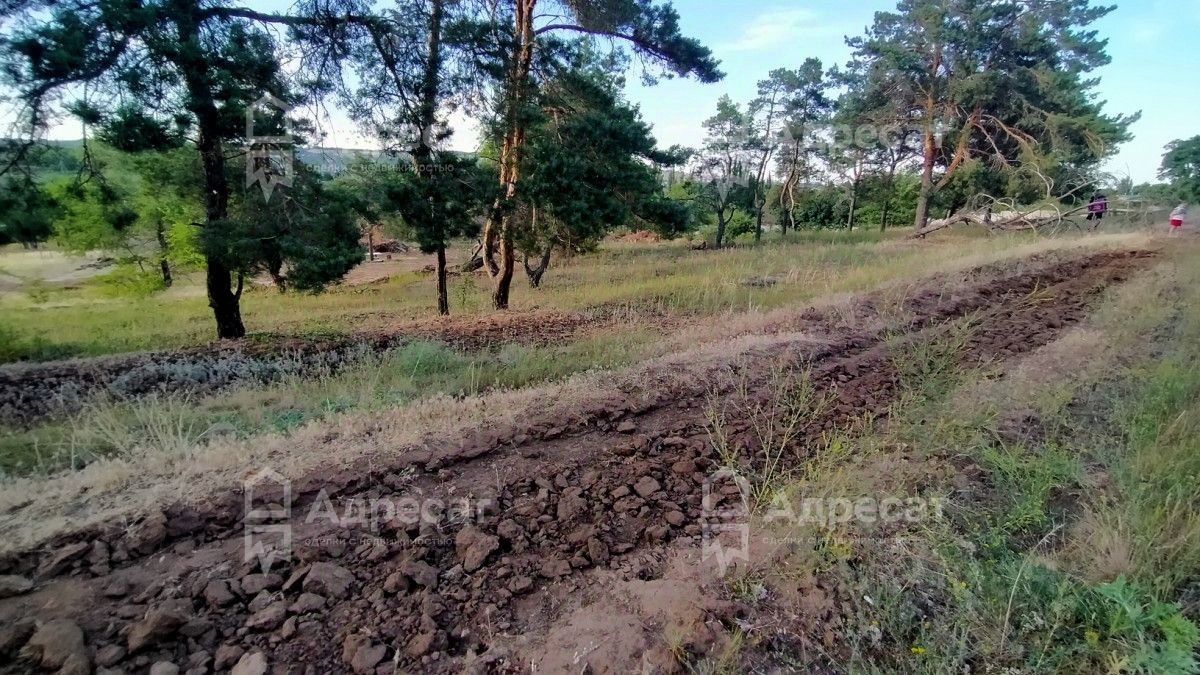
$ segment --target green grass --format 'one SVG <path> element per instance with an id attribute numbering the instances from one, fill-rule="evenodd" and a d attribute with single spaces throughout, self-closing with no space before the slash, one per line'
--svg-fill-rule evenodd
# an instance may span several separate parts
<path id="1" fill-rule="evenodd" d="M 701 315 L 730 310 L 769 309 L 833 293 L 865 290 L 895 278 L 933 271 L 956 259 L 991 255 L 1020 246 L 1053 243 L 1027 234 L 985 238 L 952 235 L 922 242 L 903 241 L 903 232 L 805 232 L 758 246 L 715 251 L 692 251 L 682 242 L 646 245 L 609 244 L 593 255 L 555 261 L 540 290 L 528 289 L 520 277 L 514 280 L 513 309 L 575 311 L 606 305 Z M 10 328 L 0 345 L 0 360 L 41 359 L 66 355 L 95 355 L 206 344 L 215 334 L 199 276 L 182 276 L 172 289 L 150 297 L 115 297 L 103 279 L 93 279 L 73 288 L 43 289 L 34 295 L 12 292 L 0 295 L 0 324 Z M 414 272 L 398 275 L 385 282 L 354 287 L 337 287 L 322 295 L 279 293 L 270 288 L 249 287 L 243 298 L 243 316 L 251 334 L 288 336 L 344 334 L 358 330 L 384 330 L 397 323 L 434 316 L 433 278 L 428 274 Z M 463 276 L 451 278 L 451 308 L 456 315 L 488 313 L 490 281 L 486 276 Z"/>
<path id="2" fill-rule="evenodd" d="M 1180 251 L 1158 270 L 1113 291 L 1093 320 L 1107 342 L 1096 348 L 1097 372 L 1074 372 L 1039 383 L 989 389 L 991 398 L 962 400 L 963 389 L 978 384 L 982 372 L 948 369 L 962 336 L 953 332 L 918 349 L 895 352 L 905 391 L 888 424 L 852 441 L 854 452 L 838 460 L 839 468 L 813 473 L 790 489 L 797 494 L 907 493 L 915 488 L 886 473 L 869 480 L 861 470 L 902 450 L 905 455 L 930 458 L 919 489 L 941 491 L 949 498 L 945 517 L 916 523 L 900 540 L 876 539 L 867 531 L 817 530 L 790 534 L 835 542 L 837 556 L 820 546 L 771 565 L 762 584 L 787 586 L 787 575 L 806 570 L 829 576 L 851 602 L 844 607 L 839 632 L 848 647 L 832 660 L 849 672 L 1199 673 L 1200 609 L 1194 598 L 1196 572 L 1200 567 L 1200 315 L 1200 269 L 1194 265 L 1194 247 Z M 1012 409 L 1032 409 L 1042 421 L 1040 434 L 1016 441 L 998 432 L 997 419 Z M 813 662 L 790 650 L 767 647 L 768 662 L 800 665 Z M 968 461 L 978 467 L 966 493 L 955 473 Z"/>
<path id="3" fill-rule="evenodd" d="M 1106 458 L 1119 485 L 1119 502 L 1098 504 L 1099 515 L 1130 539 L 1131 578 L 1163 595 L 1179 592 L 1200 571 L 1200 316 L 1194 311 L 1180 318 L 1182 323 L 1170 338 L 1171 347 L 1165 358 L 1136 373 L 1132 393 L 1119 402 L 1116 413 L 1125 441 L 1112 447 Z"/>
<path id="4" fill-rule="evenodd" d="M 631 321 L 568 343 L 533 349 L 512 344 L 496 352 L 466 354 L 425 343 L 411 344 L 338 373 L 314 372 L 269 386 L 251 384 L 210 397 L 150 399 L 129 403 L 99 401 L 77 415 L 24 430 L 0 430 L 0 471 L 11 474 L 42 473 L 89 463 L 95 458 L 158 449 L 173 453 L 221 432 L 250 437 L 266 432 L 285 432 L 344 412 L 388 409 L 432 396 L 474 394 L 488 389 L 524 387 L 588 370 L 620 367 L 661 353 L 664 348 L 653 324 L 638 323 L 638 311 L 648 309 L 696 318 L 729 310 L 797 306 L 814 297 L 872 288 L 889 281 L 987 261 L 1018 247 L 1047 249 L 1063 242 L 1020 235 L 985 239 L 950 237 L 928 242 L 906 242 L 893 233 L 861 232 L 819 232 L 788 235 L 787 241 L 715 252 L 695 252 L 681 242 L 652 245 L 611 244 L 593 255 L 562 262 L 541 290 L 517 288 L 517 308 L 572 311 L 605 305 L 630 308 Z M 9 328 L 0 332 L 0 360 L 34 359 L 191 345 L 207 341 L 210 319 L 203 298 L 183 287 L 146 299 L 113 298 L 98 278 L 78 289 L 55 289 L 40 304 L 28 298 L 7 296 L 0 301 L 0 318 Z M 319 297 L 255 289 L 243 299 L 254 339 L 271 339 L 277 335 L 336 335 L 354 329 L 371 329 L 430 314 L 430 277 L 410 272 L 376 285 L 335 289 Z M 470 276 L 453 278 L 451 292 L 455 306 L 469 312 L 486 313 L 488 279 Z M 773 285 L 747 285 L 745 280 L 771 278 Z"/>
<path id="5" fill-rule="evenodd" d="M 958 504 L 958 527 L 933 528 L 926 534 L 938 557 L 913 578 L 943 602 L 936 617 L 915 623 L 912 598 L 894 598 L 891 631 L 922 648 L 893 662 L 898 669 L 956 673 L 972 663 L 1005 664 L 1020 672 L 1118 672 L 1183 673 L 1200 671 L 1193 654 L 1200 642 L 1194 606 L 1183 609 L 1185 585 L 1200 566 L 1200 490 L 1195 479 L 1200 473 L 1200 368 L 1200 324 L 1194 309 L 1200 302 L 1200 273 L 1181 268 L 1182 298 L 1147 297 L 1143 315 L 1167 322 L 1146 321 L 1142 340 L 1157 339 L 1166 354 L 1106 381 L 1107 396 L 1076 392 L 1101 410 L 1070 407 L 1038 410 L 1044 419 L 1052 419 L 1051 433 L 1036 442 L 1004 442 L 980 426 L 965 448 L 988 477 L 990 499 Z M 1089 537 L 1130 537 L 1129 566 L 1114 577 L 1090 575 L 1069 560 L 1053 564 L 1056 549 L 1065 548 L 1102 556 L 1094 546 L 1070 544 L 1081 530 Z M 1117 478 L 1110 492 L 1091 488 L 1097 473 Z M 1102 526 L 1077 529 L 1075 523 L 1086 512 Z M 1177 315 L 1153 306 L 1166 302 L 1185 310 Z M 1087 429 L 1097 413 L 1108 423 Z"/>
<path id="6" fill-rule="evenodd" d="M 567 344 L 541 347 L 509 345 L 496 352 L 462 353 L 436 343 L 416 342 L 367 358 L 350 368 L 337 372 L 312 372 L 268 385 L 249 384 L 208 397 L 166 396 L 128 402 L 96 401 L 78 414 L 24 430 L 0 430 L 0 474 L 18 475 L 43 474 L 66 468 L 78 468 L 99 458 L 145 452 L 175 456 L 185 454 L 216 435 L 233 434 L 242 438 L 270 432 L 287 433 L 303 425 L 348 412 L 367 412 L 407 405 L 416 400 L 439 395 L 460 396 L 476 394 L 486 390 L 520 388 L 590 370 L 616 368 L 642 359 L 658 335 L 634 329 L 617 333 L 599 333 Z"/>

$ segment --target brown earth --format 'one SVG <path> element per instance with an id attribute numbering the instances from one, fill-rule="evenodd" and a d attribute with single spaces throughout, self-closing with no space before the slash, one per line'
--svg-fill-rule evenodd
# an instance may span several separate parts
<path id="1" fill-rule="evenodd" d="M 102 394 L 118 399 L 133 399 L 147 395 L 184 394 L 206 395 L 247 382 L 268 383 L 290 374 L 336 371 L 365 358 L 414 341 L 435 341 L 465 352 L 488 350 L 507 344 L 534 346 L 563 343 L 583 331 L 615 322 L 618 317 L 602 310 L 573 313 L 544 311 L 510 312 L 476 316 L 443 317 L 399 323 L 385 329 L 333 338 L 301 338 L 265 335 L 192 348 L 50 362 L 0 365 L 0 425 L 25 426 L 51 416 L 69 414 L 80 409 L 94 396 Z M 647 317 L 647 326 L 654 322 L 656 317 Z"/>
<path id="2" fill-rule="evenodd" d="M 0 567 L 10 599 L 0 601 L 0 656 L 25 646 L 25 659 L 0 670 L 15 673 L 34 659 L 58 668 L 67 659 L 142 673 L 161 660 L 198 673 L 235 667 L 235 672 L 518 672 L 582 672 L 677 671 L 677 654 L 702 655 L 719 650 L 746 611 L 712 584 L 696 553 L 703 532 L 702 485 L 723 460 L 710 435 L 711 402 L 734 394 L 750 403 L 769 401 L 779 369 L 799 368 L 831 404 L 821 406 L 783 455 L 787 465 L 801 464 L 825 432 L 846 427 L 864 416 L 883 417 L 901 389 L 896 352 L 947 334 L 947 323 L 969 316 L 974 326 L 956 358 L 972 364 L 1030 352 L 1084 319 L 1100 292 L 1148 264 L 1151 252 L 1100 252 L 1013 273 L 978 275 L 977 282 L 946 290 L 936 285 L 916 289 L 906 300 L 903 325 L 869 331 L 837 330 L 829 318 L 812 316 L 831 331 L 827 341 L 764 347 L 720 377 L 688 389 L 647 381 L 646 390 L 619 400 L 599 401 L 570 419 L 540 421 L 512 434 L 481 430 L 470 438 L 438 439 L 402 466 L 373 466 L 309 478 L 291 485 L 291 525 L 293 557 L 275 562 L 270 575 L 243 560 L 243 492 L 233 491 L 201 505 L 178 505 L 137 524 L 121 523 L 64 537 L 36 551 L 8 557 Z M 732 416 L 721 430 L 744 457 L 755 457 L 759 438 L 747 417 Z M 433 518 L 406 518 L 408 505 L 454 504 L 469 499 L 470 511 L 451 508 Z M 259 485 L 255 505 L 284 501 L 282 489 Z M 736 506 L 741 494 L 727 486 L 715 494 L 715 506 Z M 834 600 L 811 588 L 803 598 L 817 612 Z M 370 508 L 372 499 L 403 506 L 399 512 Z M 375 518 L 331 521 L 330 512 Z M 30 638 L 32 618 L 46 623 Z M 57 635 L 58 651 L 40 647 Z M 32 592 L 23 586 L 26 576 L 37 580 Z"/>

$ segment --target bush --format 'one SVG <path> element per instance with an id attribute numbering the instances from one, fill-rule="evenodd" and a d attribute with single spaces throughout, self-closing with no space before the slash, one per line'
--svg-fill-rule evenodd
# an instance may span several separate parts
<path id="1" fill-rule="evenodd" d="M 103 294 L 112 297 L 131 297 L 138 298 L 147 297 L 166 288 L 159 268 L 147 264 L 143 266 L 133 262 L 122 262 L 111 272 L 98 278 L 96 284 Z"/>

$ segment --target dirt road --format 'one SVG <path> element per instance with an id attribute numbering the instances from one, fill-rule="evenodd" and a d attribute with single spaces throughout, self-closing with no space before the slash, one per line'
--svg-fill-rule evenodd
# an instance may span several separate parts
<path id="1" fill-rule="evenodd" d="M 254 522 L 289 526 L 292 554 L 263 573 L 256 559 L 245 563 L 245 494 L 235 490 L 201 505 L 175 506 L 138 525 L 122 523 L 61 539 L 37 551 L 9 557 L 1 567 L 10 598 L 0 601 L 0 654 L 24 650 L 26 661 L 9 660 L 5 673 L 25 669 L 30 658 L 52 668 L 73 664 L 145 672 L 158 662 L 174 663 L 183 672 L 464 672 L 627 672 L 647 666 L 672 672 L 673 657 L 660 636 L 671 615 L 687 614 L 686 631 L 710 634 L 737 621 L 739 605 L 708 592 L 702 572 L 677 564 L 694 558 L 703 534 L 703 486 L 735 448 L 750 471 L 761 460 L 762 436 L 750 416 L 731 414 L 714 434 L 714 401 L 737 398 L 751 409 L 777 395 L 778 373 L 802 373 L 818 396 L 780 461 L 796 466 L 821 436 L 866 416 L 883 417 L 901 389 L 896 353 L 945 337 L 948 322 L 969 318 L 973 325 L 954 358 L 967 363 L 998 361 L 1034 350 L 1084 319 L 1100 292 L 1149 264 L 1152 252 L 1098 252 L 1014 271 L 992 270 L 950 290 L 935 286 L 920 287 L 905 299 L 899 321 L 869 330 L 852 330 L 814 312 L 809 329 L 823 332 L 822 339 L 769 345 L 699 384 L 652 383 L 622 399 L 597 402 L 569 419 L 541 420 L 513 434 L 482 430 L 470 438 L 446 439 L 405 465 L 364 467 L 308 478 L 290 485 L 290 516 Z M 254 506 L 285 504 L 285 492 L 268 480 L 254 492 Z M 638 610 L 612 610 L 618 589 L 636 589 Z M 740 494 L 724 485 L 708 506 L 736 505 Z M 712 641 L 689 635 L 684 642 L 701 651 Z M 869 296 L 858 309 L 871 311 Z"/>

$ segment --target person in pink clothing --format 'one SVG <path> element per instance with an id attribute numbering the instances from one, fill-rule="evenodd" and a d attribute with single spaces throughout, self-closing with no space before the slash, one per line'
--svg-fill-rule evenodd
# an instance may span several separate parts
<path id="1" fill-rule="evenodd" d="M 1185 203 L 1181 203 L 1171 212 L 1170 221 L 1171 233 L 1180 232 L 1187 215 L 1187 206 Z"/>
<path id="2" fill-rule="evenodd" d="M 1092 221 L 1099 221 L 1103 219 L 1108 210 L 1109 205 L 1106 195 L 1096 191 L 1089 201 L 1087 220 Z"/>

